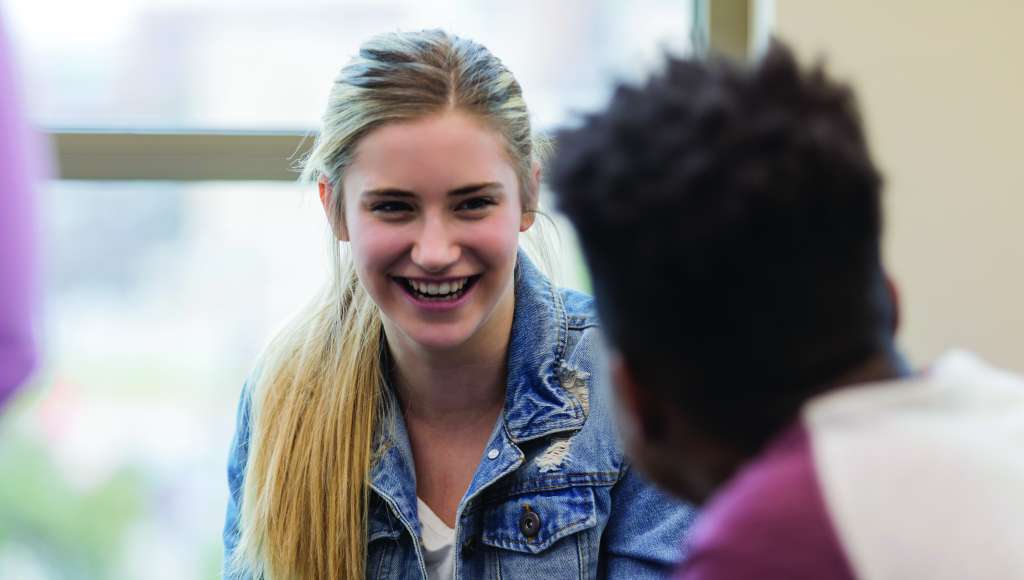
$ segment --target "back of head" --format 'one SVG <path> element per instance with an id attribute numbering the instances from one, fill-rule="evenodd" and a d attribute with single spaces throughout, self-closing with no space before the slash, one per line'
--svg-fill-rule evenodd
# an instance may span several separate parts
<path id="1" fill-rule="evenodd" d="M 776 41 L 758 63 L 747 68 L 730 62 L 669 59 L 666 69 L 638 87 L 620 86 L 606 111 L 588 116 L 581 127 L 560 133 L 551 181 L 560 205 L 576 227 L 592 274 L 601 317 L 611 340 L 643 384 L 664 390 L 706 429 L 753 449 L 792 416 L 801 403 L 820 387 L 889 344 L 893 309 L 879 258 L 881 179 L 870 158 L 853 97 L 847 88 L 830 80 L 820 68 L 802 71 L 789 50 Z"/>

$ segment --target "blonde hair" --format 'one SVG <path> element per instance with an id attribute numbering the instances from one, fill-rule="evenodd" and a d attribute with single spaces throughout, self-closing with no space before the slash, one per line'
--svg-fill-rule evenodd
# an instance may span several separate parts
<path id="1" fill-rule="evenodd" d="M 267 580 L 364 578 L 367 553 L 367 509 L 376 435 L 386 419 L 388 397 L 381 365 L 382 327 L 380 312 L 358 280 L 350 259 L 332 236 L 330 250 L 332 275 L 323 292 L 273 340 L 264 356 L 252 395 L 252 423 L 240 521 L 240 538 L 230 564 L 236 569 Z M 519 181 L 524 211 L 536 211 L 538 193 L 532 183 L 532 168 L 544 143 L 535 142 L 519 84 L 502 63 L 481 45 L 437 30 L 379 35 L 361 46 L 358 56 L 342 69 L 333 85 L 319 135 L 304 165 L 303 179 L 310 182 L 323 179 L 332 185 L 331 221 L 343 221 L 342 177 L 361 138 L 384 124 L 417 119 L 452 109 L 475 116 L 502 136 Z"/>

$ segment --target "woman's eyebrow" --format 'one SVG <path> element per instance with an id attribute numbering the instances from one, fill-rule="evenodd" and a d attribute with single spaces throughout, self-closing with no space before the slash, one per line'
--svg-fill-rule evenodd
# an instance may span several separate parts
<path id="1" fill-rule="evenodd" d="M 447 196 L 463 196 L 481 192 L 487 190 L 497 190 L 497 192 L 503 191 L 503 185 L 498 182 L 484 182 L 482 183 L 472 184 L 460 187 L 449 191 Z M 406 190 L 395 188 L 381 188 L 377 189 L 371 189 L 363 191 L 362 196 L 368 197 L 414 198 L 418 197 L 416 193 Z"/>
<path id="2" fill-rule="evenodd" d="M 483 183 L 473 184 L 457 188 L 448 192 L 448 196 L 462 196 L 477 193 L 486 190 L 503 190 L 503 185 L 498 182 L 485 182 Z"/>
<path id="3" fill-rule="evenodd" d="M 408 198 L 417 197 L 416 194 L 410 191 L 393 188 L 382 188 L 378 189 L 363 190 L 362 197 L 393 197 Z"/>

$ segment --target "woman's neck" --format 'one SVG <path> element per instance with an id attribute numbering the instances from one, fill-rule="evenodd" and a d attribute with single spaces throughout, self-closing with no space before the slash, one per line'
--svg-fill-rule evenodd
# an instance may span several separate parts
<path id="1" fill-rule="evenodd" d="M 421 347 L 385 321 L 385 332 L 393 365 L 394 381 L 403 412 L 407 419 L 432 423 L 464 422 L 483 416 L 490 416 L 500 411 L 504 404 L 507 354 L 511 331 L 514 303 L 500 304 L 487 322 L 465 343 L 456 348 L 438 351 Z"/>

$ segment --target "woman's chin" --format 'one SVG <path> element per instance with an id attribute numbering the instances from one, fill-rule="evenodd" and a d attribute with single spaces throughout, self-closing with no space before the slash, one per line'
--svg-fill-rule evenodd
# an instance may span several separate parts
<path id="1" fill-rule="evenodd" d="M 431 351 L 447 351 L 457 349 L 463 346 L 471 339 L 472 332 L 461 325 L 430 323 L 425 324 L 421 323 L 412 325 L 399 325 L 400 329 L 407 339 L 421 349 Z"/>

